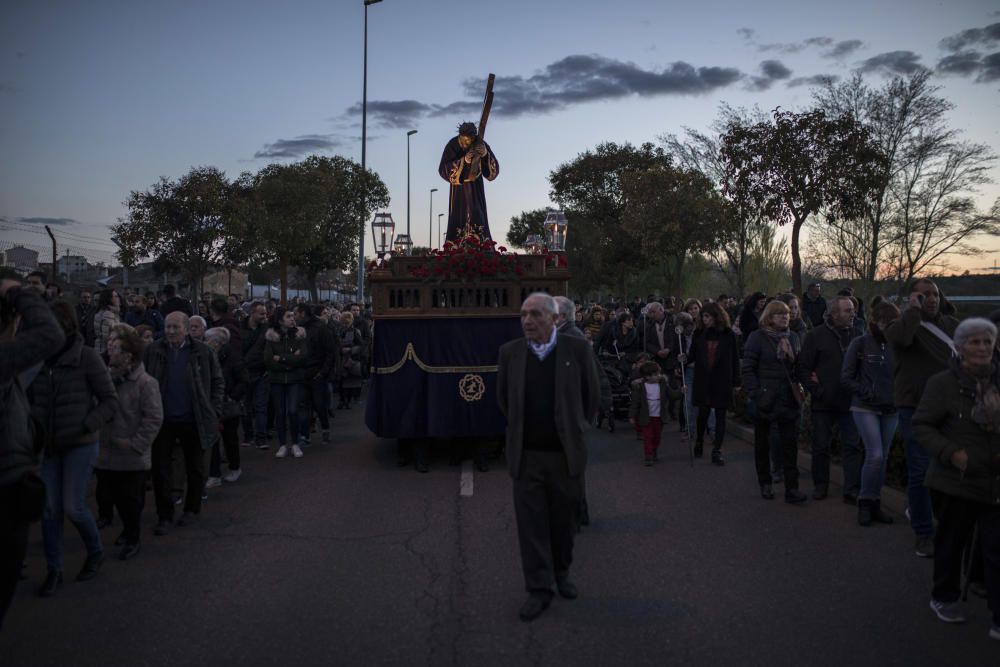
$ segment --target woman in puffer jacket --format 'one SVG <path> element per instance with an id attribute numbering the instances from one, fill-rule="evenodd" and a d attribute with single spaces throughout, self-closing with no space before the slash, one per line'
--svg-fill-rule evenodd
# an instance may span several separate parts
<path id="1" fill-rule="evenodd" d="M 892 350 L 883 333 L 888 326 L 900 316 L 900 310 L 890 302 L 881 302 L 872 309 L 868 330 L 863 336 L 853 339 L 845 352 L 840 379 L 841 385 L 850 390 L 852 397 L 850 410 L 865 448 L 864 462 L 861 473 L 861 487 L 858 497 L 858 523 L 862 526 L 870 526 L 874 520 L 883 523 L 892 523 L 892 518 L 881 509 L 881 491 L 885 478 L 887 457 L 896 429 L 898 417 L 893 398 L 893 361 Z"/>
<path id="2" fill-rule="evenodd" d="M 95 519 L 87 505 L 85 496 L 98 452 L 98 436 L 103 425 L 112 419 L 117 409 L 117 396 L 109 371 L 96 351 L 83 345 L 74 308 L 66 302 L 55 302 L 51 308 L 66 337 L 66 343 L 46 361 L 29 388 L 33 416 L 41 425 L 45 434 L 45 451 L 42 473 L 48 500 L 43 523 L 43 540 L 48 570 L 46 579 L 38 591 L 39 596 L 51 596 L 63 581 L 63 528 L 65 515 L 78 531 L 85 544 L 87 557 L 76 580 L 85 581 L 96 576 L 103 561 L 103 547 Z"/>
<path id="3" fill-rule="evenodd" d="M 141 515 L 144 507 L 146 474 L 151 468 L 151 448 L 163 422 L 162 402 L 158 381 L 146 373 L 142 360 L 145 345 L 139 334 L 134 332 L 120 332 L 109 346 L 111 376 L 118 394 L 118 408 L 112 421 L 102 429 L 96 466 L 101 484 L 105 486 L 109 501 L 117 508 L 123 524 L 123 531 L 115 544 L 122 547 L 118 557 L 127 561 L 139 553 L 140 546 Z"/>
<path id="4" fill-rule="evenodd" d="M 306 331 L 296 325 L 294 312 L 278 306 L 272 316 L 271 325 L 265 335 L 265 364 L 269 378 L 271 399 L 275 415 L 275 424 L 279 445 L 275 458 L 285 458 L 289 452 L 287 444 L 289 430 L 291 437 L 291 453 L 296 458 L 301 458 L 303 453 L 298 443 L 298 405 L 304 379 L 304 367 L 307 361 L 306 348 Z"/>

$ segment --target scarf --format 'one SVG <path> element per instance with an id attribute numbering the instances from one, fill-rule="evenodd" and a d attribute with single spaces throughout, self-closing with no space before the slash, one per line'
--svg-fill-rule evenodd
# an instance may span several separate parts
<path id="1" fill-rule="evenodd" d="M 769 328 L 762 328 L 762 330 L 775 345 L 778 360 L 793 359 L 795 354 L 790 342 L 790 333 L 788 330 L 780 331 Z"/>
<path id="2" fill-rule="evenodd" d="M 972 421 L 988 432 L 995 432 L 1000 431 L 1000 386 L 998 388 L 997 367 L 994 363 L 978 372 L 960 366 L 960 373 L 967 377 L 970 385 L 974 385 L 975 389 L 974 403 L 971 415 Z"/>

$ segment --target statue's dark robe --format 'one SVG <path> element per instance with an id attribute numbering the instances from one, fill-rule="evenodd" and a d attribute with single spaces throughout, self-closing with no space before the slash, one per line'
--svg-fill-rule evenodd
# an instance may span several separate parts
<path id="1" fill-rule="evenodd" d="M 499 175 L 499 165 L 495 155 L 486 142 L 487 155 L 480 159 L 481 175 L 474 179 L 471 178 L 473 164 L 464 163 L 464 157 L 469 149 L 462 149 L 456 137 L 449 141 L 443 152 L 439 167 L 440 176 L 450 183 L 449 212 L 446 240 L 454 241 L 464 235 L 466 227 L 483 240 L 492 240 L 488 222 L 485 196 L 484 179 L 492 181 Z"/>

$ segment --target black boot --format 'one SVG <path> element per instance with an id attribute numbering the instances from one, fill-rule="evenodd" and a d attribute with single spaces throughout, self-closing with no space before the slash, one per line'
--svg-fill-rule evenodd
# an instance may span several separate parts
<path id="1" fill-rule="evenodd" d="M 720 449 L 713 449 L 711 457 L 711 461 L 713 465 L 720 466 L 724 466 L 725 462 Z"/>
<path id="2" fill-rule="evenodd" d="M 697 442 L 694 446 L 693 453 L 694 457 L 699 458 L 703 457 L 703 442 Z"/>
<path id="3" fill-rule="evenodd" d="M 760 489 L 761 497 L 766 500 L 773 500 L 775 496 L 773 492 L 772 485 L 768 484 L 761 484 Z"/>
<path id="4" fill-rule="evenodd" d="M 867 527 L 872 525 L 873 517 L 873 507 L 874 501 L 869 499 L 859 498 L 857 502 L 858 510 L 858 525 Z"/>
<path id="5" fill-rule="evenodd" d="M 37 591 L 37 595 L 41 597 L 48 597 L 54 594 L 63 580 L 63 576 L 61 571 L 49 569 L 46 578 Z"/>
<path id="6" fill-rule="evenodd" d="M 103 551 L 88 555 L 80 572 L 75 579 L 78 581 L 86 581 L 96 577 L 104 560 Z"/>
<path id="7" fill-rule="evenodd" d="M 884 524 L 893 524 L 894 522 L 893 518 L 887 513 L 886 513 L 881 510 L 881 503 L 880 499 L 873 499 L 871 513 L 873 519 L 879 523 Z"/>

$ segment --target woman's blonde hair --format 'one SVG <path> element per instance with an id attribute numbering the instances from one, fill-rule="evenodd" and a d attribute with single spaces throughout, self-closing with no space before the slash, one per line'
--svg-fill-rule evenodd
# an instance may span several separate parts
<path id="1" fill-rule="evenodd" d="M 779 300 L 773 300 L 766 305 L 762 313 L 760 320 L 760 327 L 773 328 L 773 319 L 776 315 L 783 314 L 790 314 L 790 309 L 786 304 Z"/>

